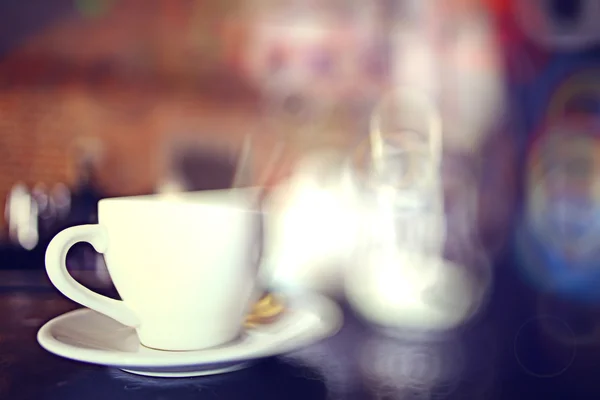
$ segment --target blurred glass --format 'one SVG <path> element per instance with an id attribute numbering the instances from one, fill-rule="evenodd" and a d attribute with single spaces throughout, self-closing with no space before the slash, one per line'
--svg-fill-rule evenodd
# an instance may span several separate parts
<path id="1" fill-rule="evenodd" d="M 428 95 L 412 88 L 398 88 L 383 99 L 373 115 L 370 140 L 370 172 L 366 176 L 364 240 L 346 280 L 347 293 L 352 304 L 365 319 L 381 327 L 391 328 L 393 332 L 441 332 L 454 329 L 471 319 L 482 304 L 490 286 L 491 272 L 487 258 L 477 238 L 477 184 L 473 172 L 466 169 L 454 168 L 454 174 L 442 174 L 442 121 L 436 106 Z M 452 201 L 447 205 L 448 194 Z"/>

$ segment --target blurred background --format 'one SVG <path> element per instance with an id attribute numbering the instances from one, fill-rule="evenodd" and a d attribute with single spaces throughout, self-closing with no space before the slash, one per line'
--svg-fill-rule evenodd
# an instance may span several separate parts
<path id="1" fill-rule="evenodd" d="M 380 160 L 367 160 L 388 180 L 405 166 L 390 148 L 415 145 L 414 139 L 399 139 L 392 133 L 401 128 L 428 134 L 431 122 L 411 101 L 388 96 L 399 86 L 412 87 L 428 96 L 443 125 L 436 138 L 428 137 L 424 142 L 435 143 L 441 165 L 442 199 L 448 234 L 444 252 L 467 254 L 464 243 L 476 243 L 492 262 L 511 252 L 514 234 L 524 235 L 516 252 L 521 258 L 554 257 L 560 271 L 595 262 L 595 246 L 571 238 L 594 238 L 597 204 L 593 168 L 580 165 L 594 158 L 598 86 L 595 66 L 598 29 L 590 19 L 598 10 L 592 1 L 449 0 L 438 2 L 403 0 L 344 1 L 256 0 L 246 1 L 138 0 L 0 1 L 0 202 L 6 211 L 0 217 L 1 269 L 41 269 L 48 240 L 67 226 L 96 222 L 97 200 L 106 197 L 175 191 L 225 188 L 231 186 L 239 159 L 251 137 L 250 174 L 244 183 L 275 187 L 293 175 L 298 160 L 318 149 L 334 149 L 351 161 L 354 172 L 365 171 L 365 154 L 375 157 L 373 137 L 379 135 L 385 149 Z M 70 254 L 72 269 L 101 270 L 102 258 L 81 244 Z M 584 278 L 526 269 L 534 280 L 573 282 Z M 564 284 L 565 291 L 577 284 Z"/>
<path id="2" fill-rule="evenodd" d="M 486 196 L 497 199 L 497 192 L 504 192 L 507 205 L 513 198 L 514 129 L 505 125 L 511 112 L 505 105 L 505 86 L 509 81 L 505 69 L 504 47 L 497 46 L 504 38 L 504 2 L 450 1 L 442 7 L 420 2 L 362 1 L 218 1 L 60 0 L 49 2 L 1 1 L 0 56 L 0 200 L 6 211 L 0 218 L 0 230 L 5 249 L 1 268 L 24 268 L 38 264 L 27 257 L 40 257 L 50 237 L 66 226 L 93 220 L 98 198 L 148 193 L 184 187 L 188 190 L 223 187 L 235 169 L 236 158 L 247 135 L 253 135 L 253 166 L 259 176 L 283 140 L 287 145 L 270 180 L 275 183 L 288 174 L 298 157 L 310 150 L 327 146 L 352 154 L 364 144 L 373 107 L 389 87 L 410 82 L 438 97 L 449 122 L 445 139 L 450 149 L 478 156 L 484 147 L 494 147 L 495 166 L 477 169 L 495 171 L 485 184 L 497 191 Z M 496 213 L 487 212 L 489 218 L 506 219 L 496 204 Z M 485 142 L 478 138 L 494 136 Z"/>
<path id="3" fill-rule="evenodd" d="M 521 366 L 514 379 L 525 384 L 575 370 L 558 384 L 577 382 L 598 363 L 598 333 L 600 205 L 598 148 L 600 4 L 597 0 L 110 0 L 4 0 L 0 2 L 0 203 L 5 211 L 0 217 L 0 269 L 44 269 L 43 255 L 51 238 L 67 226 L 96 222 L 97 203 L 100 198 L 150 193 L 225 188 L 232 185 L 238 161 L 251 140 L 250 173 L 244 183 L 276 188 L 297 174 L 298 162 L 318 150 L 335 150 L 367 187 L 409 188 L 405 174 L 399 179 L 394 172 L 406 168 L 394 147 L 422 150 L 422 142 L 433 144 L 439 191 L 425 196 L 430 200 L 439 194 L 443 218 L 424 220 L 418 211 L 404 226 L 422 225 L 423 236 L 444 225 L 446 236 L 426 239 L 443 248 L 444 256 L 469 270 L 476 284 L 493 288 L 491 310 L 502 309 L 503 317 L 494 316 L 490 331 L 510 338 L 506 343 L 485 344 L 483 354 L 493 347 Z M 91 272 L 96 286 L 109 285 L 102 258 L 84 244 L 75 246 L 68 257 L 69 269 Z M 398 86 L 409 86 L 427 96 L 443 124 L 434 138 L 431 120 L 409 100 L 390 96 Z M 314 176 L 295 180 L 314 192 L 330 183 L 312 177 L 337 177 L 332 159 L 302 166 Z M 307 251 L 313 232 L 289 237 L 288 267 Z M 386 294 L 380 285 L 363 298 L 357 293 L 355 308 L 368 317 L 376 307 L 368 299 Z M 296 219 L 308 226 L 335 225 L 326 215 L 306 212 Z M 402 130 L 426 133 L 399 139 L 392 134 L 401 119 Z M 325 239 L 347 243 L 339 230 L 321 230 Z M 532 342 L 544 359 L 525 359 Z M 329 278 L 317 273 L 307 285 L 318 286 Z M 368 281 L 360 267 L 354 271 L 359 287 Z M 291 207 L 302 206 L 299 198 L 281 201 Z M 302 230 L 282 222 L 281 233 Z M 382 355 L 390 352 L 386 342 L 375 346 Z M 380 180 L 375 182 L 367 171 L 374 166 Z M 596 376 L 586 381 L 597 390 Z M 575 365 L 570 356 L 579 345 Z M 380 154 L 372 137 L 379 136 Z M 555 315 L 559 323 L 542 316 Z"/>

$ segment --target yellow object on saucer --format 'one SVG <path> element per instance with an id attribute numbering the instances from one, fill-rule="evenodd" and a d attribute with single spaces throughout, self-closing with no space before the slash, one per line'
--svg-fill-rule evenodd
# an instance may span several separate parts
<path id="1" fill-rule="evenodd" d="M 282 315 L 285 310 L 285 305 L 282 298 L 272 293 L 267 293 L 255 304 L 246 319 L 244 326 L 247 328 L 253 328 L 257 326 L 270 323 L 276 320 L 280 316 Z"/>

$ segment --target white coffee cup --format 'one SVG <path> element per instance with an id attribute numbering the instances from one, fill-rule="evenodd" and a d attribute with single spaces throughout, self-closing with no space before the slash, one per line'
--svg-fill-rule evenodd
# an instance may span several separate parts
<path id="1" fill-rule="evenodd" d="M 136 329 L 141 343 L 147 347 L 164 350 L 179 351 L 209 348 L 234 340 L 241 331 L 245 317 L 253 301 L 257 300 L 256 267 L 259 246 L 258 223 L 260 215 L 254 208 L 256 196 L 256 189 L 235 189 L 197 192 L 185 194 L 136 196 L 104 199 L 99 202 L 99 224 L 75 226 L 65 229 L 53 238 L 46 252 L 46 270 L 54 286 L 70 299 Z M 65 259 L 68 251 L 76 242 L 89 242 L 96 250 L 104 255 L 109 273 L 122 301 L 102 296 L 76 282 L 66 269 Z"/>

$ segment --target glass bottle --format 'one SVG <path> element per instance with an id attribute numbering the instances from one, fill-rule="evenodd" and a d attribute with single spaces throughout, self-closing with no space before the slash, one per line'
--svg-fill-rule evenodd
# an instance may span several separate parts
<path id="1" fill-rule="evenodd" d="M 388 333 L 396 334 L 444 332 L 458 327 L 470 319 L 481 305 L 490 283 L 491 273 L 486 257 L 477 245 L 474 224 L 468 212 L 476 212 L 477 194 L 475 182 L 465 172 L 455 181 L 444 181 L 442 170 L 442 127 L 440 114 L 435 104 L 428 95 L 421 91 L 406 87 L 396 89 L 384 99 L 374 114 L 370 140 L 371 158 L 370 170 L 367 176 L 365 203 L 367 216 L 362 229 L 365 233 L 357 261 L 346 275 L 346 292 L 352 305 L 362 317 Z M 461 203 L 471 202 L 472 208 L 454 207 L 449 215 L 446 200 L 449 188 L 466 195 Z"/>

